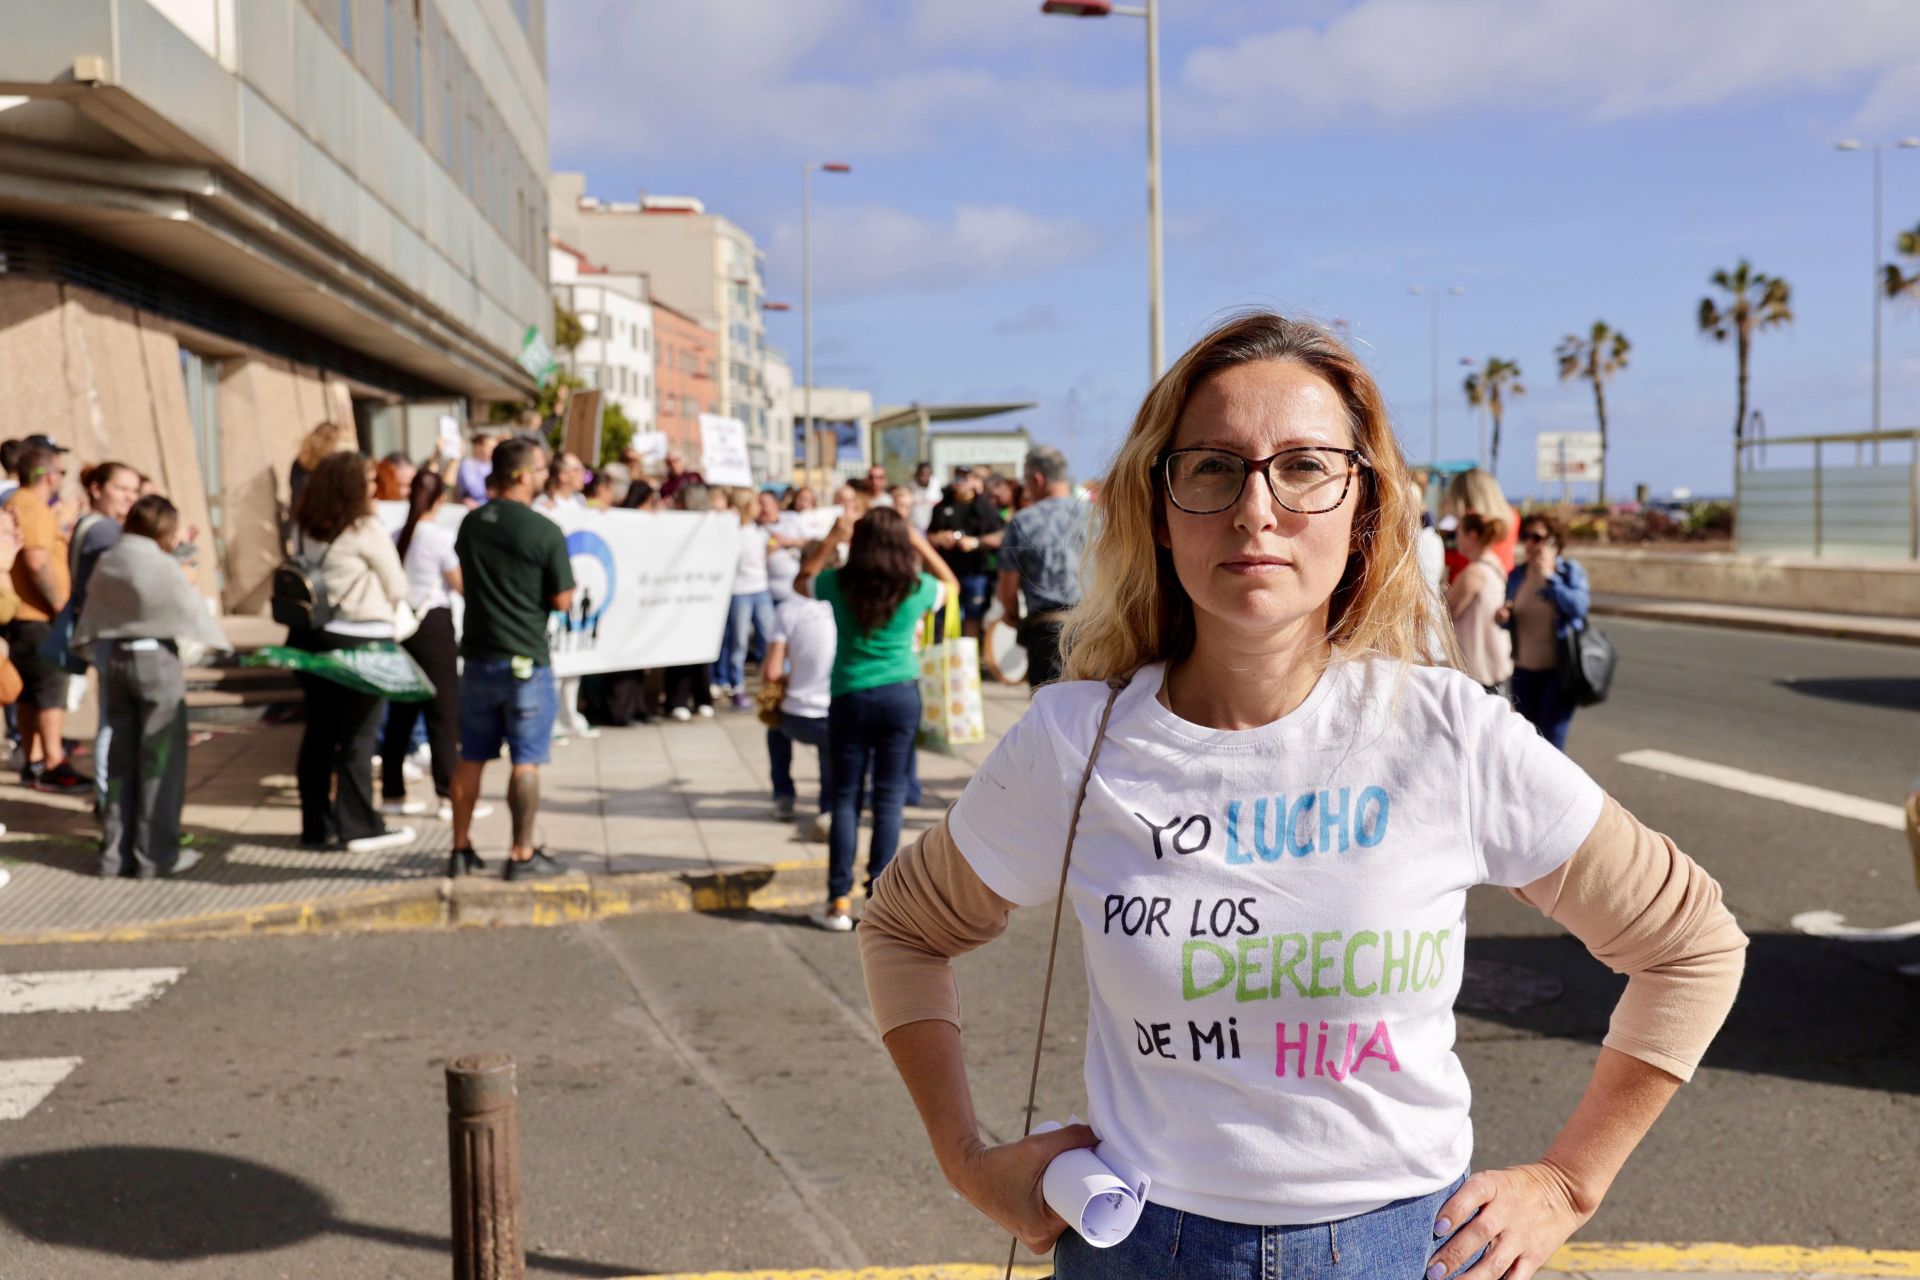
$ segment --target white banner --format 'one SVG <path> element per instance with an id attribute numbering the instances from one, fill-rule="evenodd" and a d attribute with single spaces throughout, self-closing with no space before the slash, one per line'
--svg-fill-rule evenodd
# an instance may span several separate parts
<path id="1" fill-rule="evenodd" d="M 733 513 L 647 512 L 569 508 L 549 515 L 566 535 L 575 588 L 571 612 L 550 614 L 548 633 L 555 675 L 565 677 L 605 672 L 708 663 L 716 660 L 731 597 L 740 544 L 739 521 Z M 381 520 L 397 533 L 405 519 L 405 503 L 377 503 Z M 450 502 L 442 508 L 438 523 L 455 531 L 467 510 Z M 463 601 L 456 596 L 453 611 L 457 631 L 463 619 Z"/>
<path id="2" fill-rule="evenodd" d="M 1602 457 L 1600 433 L 1596 432 L 1541 432 L 1536 437 L 1537 479 L 1542 482 L 1560 480 L 1575 481 L 1595 479 L 1599 473 Z"/>
<path id="3" fill-rule="evenodd" d="M 707 484 L 752 487 L 754 483 L 745 425 L 738 419 L 702 413 L 699 418 L 702 441 L 702 457 L 700 471 Z"/>

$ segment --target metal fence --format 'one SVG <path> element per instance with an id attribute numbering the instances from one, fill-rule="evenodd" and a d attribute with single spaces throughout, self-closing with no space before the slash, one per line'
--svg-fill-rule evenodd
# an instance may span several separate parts
<path id="1" fill-rule="evenodd" d="M 1803 555 L 1839 559 L 1920 559 L 1920 429 L 1898 431 L 1746 440 L 1739 446 L 1735 477 L 1737 545 L 1742 553 Z"/>

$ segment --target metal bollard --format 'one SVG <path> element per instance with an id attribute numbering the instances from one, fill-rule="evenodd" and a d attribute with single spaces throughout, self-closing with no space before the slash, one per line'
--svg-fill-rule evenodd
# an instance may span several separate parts
<path id="1" fill-rule="evenodd" d="M 524 1280 L 525 1264 L 521 1227 L 522 1192 L 519 1163 L 519 1134 L 515 1070 L 512 1058 L 503 1054 L 474 1054 L 453 1060 L 446 1067 L 454 1280 Z"/>

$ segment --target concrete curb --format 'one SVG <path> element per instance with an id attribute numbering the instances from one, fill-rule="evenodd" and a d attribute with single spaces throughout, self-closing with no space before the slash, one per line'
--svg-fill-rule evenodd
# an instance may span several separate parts
<path id="1" fill-rule="evenodd" d="M 1590 613 L 1596 615 L 1734 629 L 1862 641 L 1912 647 L 1920 645 L 1920 630 L 1912 621 L 1837 615 L 1831 621 L 1807 614 L 1780 615 L 1764 611 L 1738 612 L 1722 608 L 1709 609 L 1677 603 L 1672 605 L 1638 602 L 1610 602 L 1595 598 Z"/>
<path id="2" fill-rule="evenodd" d="M 790 909 L 823 901 L 825 859 L 771 864 L 748 864 L 695 872 L 644 872 L 596 876 L 574 875 L 546 881 L 508 882 L 493 876 L 417 879 L 336 896 L 80 930 L 47 930 L 0 934 L 0 946 L 61 943 L 131 942 L 558 925 L 644 914 Z"/>

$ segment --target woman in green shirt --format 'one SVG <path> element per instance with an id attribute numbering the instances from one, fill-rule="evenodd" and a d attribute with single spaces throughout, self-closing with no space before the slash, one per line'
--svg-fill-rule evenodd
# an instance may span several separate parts
<path id="1" fill-rule="evenodd" d="M 838 931 L 851 930 L 850 899 L 858 834 L 859 792 L 866 761 L 871 757 L 873 831 L 868 863 L 869 886 L 891 859 L 898 844 L 908 776 L 921 711 L 913 637 L 923 617 L 959 586 L 942 556 L 896 510 L 880 507 L 857 519 L 845 509 L 827 538 L 803 561 L 794 589 L 833 606 L 837 645 L 831 676 L 828 739 L 832 778 L 828 902 L 811 917 L 822 927 Z M 825 568 L 843 543 L 851 542 L 844 568 Z"/>

